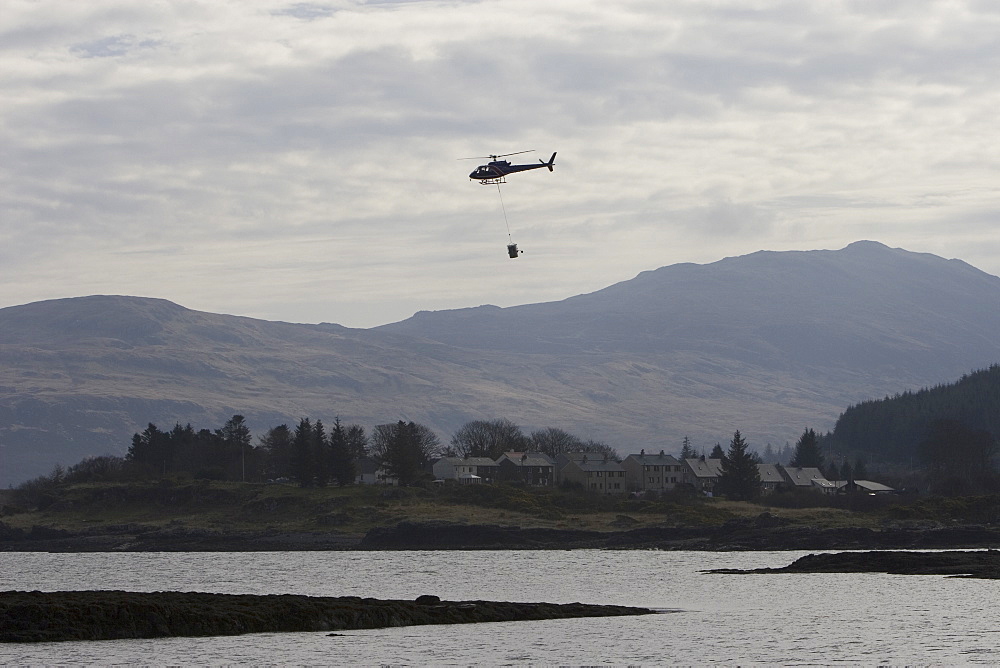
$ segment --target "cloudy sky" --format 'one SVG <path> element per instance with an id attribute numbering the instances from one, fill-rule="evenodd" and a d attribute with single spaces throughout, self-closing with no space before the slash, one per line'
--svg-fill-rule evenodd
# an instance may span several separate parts
<path id="1" fill-rule="evenodd" d="M 549 301 L 591 291 L 679 261 L 703 263 L 760 250 L 840 248 L 861 238 L 962 260 L 1000 275 L 1000 129 L 1000 5 L 990 0 L 394 0 L 268 1 L 4 0 L 0 28 L 0 307 L 86 294 L 123 294 L 165 298 L 190 308 L 270 319 L 367 327 L 403 319 L 417 311 Z M 500 192 L 466 178 L 480 161 L 460 158 L 534 149 L 511 160 L 535 162 L 558 150 L 554 173 L 543 169 L 512 176 Z M 508 230 L 525 255 L 507 258 Z"/>

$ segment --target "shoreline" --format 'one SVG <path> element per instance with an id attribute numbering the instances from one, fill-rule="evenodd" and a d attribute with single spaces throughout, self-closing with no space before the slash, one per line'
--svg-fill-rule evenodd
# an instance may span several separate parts
<path id="1" fill-rule="evenodd" d="M 204 552 L 303 551 L 459 550 L 645 549 L 707 551 L 871 550 L 969 549 L 1000 548 L 1000 528 L 989 525 L 968 525 L 928 528 L 899 527 L 882 529 L 854 528 L 817 528 L 805 526 L 760 526 L 758 521 L 735 521 L 714 527 L 645 528 L 610 532 L 529 528 L 513 526 L 402 522 L 395 526 L 373 529 L 363 536 L 326 532 L 227 532 L 198 529 L 158 529 L 136 525 L 125 525 L 102 531 L 72 532 L 35 526 L 29 531 L 7 529 L 0 537 L 0 552 Z"/>
<path id="2" fill-rule="evenodd" d="M 269 632 L 340 631 L 419 625 L 479 623 L 501 621 L 530 621 L 587 617 L 602 617 L 659 614 L 652 609 L 626 606 L 573 603 L 566 604 L 481 601 L 441 601 L 438 597 L 425 595 L 413 600 L 388 600 L 354 597 L 317 597 L 298 595 L 266 595 L 175 592 L 78 591 L 43 592 L 0 591 L 0 642 L 14 643 L 234 635 Z"/>

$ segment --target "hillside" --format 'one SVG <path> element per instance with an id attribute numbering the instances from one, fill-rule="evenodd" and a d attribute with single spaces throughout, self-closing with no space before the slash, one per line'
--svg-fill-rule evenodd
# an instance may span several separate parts
<path id="1" fill-rule="evenodd" d="M 163 300 L 108 295 L 58 300 L 0 309 L 0 485 L 5 486 L 90 455 L 125 452 L 131 435 L 151 422 L 167 429 L 176 422 L 215 429 L 234 413 L 245 414 L 254 433 L 305 416 L 371 426 L 400 418 L 425 423 L 445 441 L 466 420 L 505 417 L 530 430 L 554 425 L 582 437 L 606 441 L 624 453 L 645 449 L 675 451 L 686 434 L 699 450 L 727 440 L 738 427 L 755 447 L 794 441 L 806 426 L 828 430 L 846 406 L 875 397 L 943 383 L 1000 360 L 1000 279 L 960 262 L 861 241 L 839 251 L 761 252 L 704 265 L 682 264 L 659 268 L 600 291 L 555 302 L 504 308 L 490 306 L 419 314 L 402 322 L 362 331 L 333 325 L 290 324 L 193 311 Z"/>
<path id="2" fill-rule="evenodd" d="M 928 437 L 931 425 L 943 420 L 954 421 L 966 428 L 988 432 L 995 439 L 1000 438 L 1000 365 L 993 366 L 964 376 L 956 382 L 859 403 L 848 408 L 838 419 L 829 441 L 837 450 L 863 453 L 870 459 L 899 459 L 913 454 L 913 446 Z M 957 457 L 957 444 L 952 444 Z"/>

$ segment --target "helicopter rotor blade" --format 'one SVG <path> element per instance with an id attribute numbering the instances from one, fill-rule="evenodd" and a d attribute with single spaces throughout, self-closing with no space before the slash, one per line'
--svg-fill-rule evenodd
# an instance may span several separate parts
<path id="1" fill-rule="evenodd" d="M 488 159 L 495 160 L 501 157 L 511 156 L 526 153 L 535 151 L 532 149 L 530 150 L 521 151 L 505 154 L 493 154 L 486 156 L 481 156 L 462 158 L 458 160 L 484 159 Z"/>
<path id="2" fill-rule="evenodd" d="M 516 155 L 530 152 L 534 152 L 534 149 L 529 149 L 531 150 L 520 151 L 512 153 L 504 154 L 497 155 L 492 157 L 496 158 Z"/>

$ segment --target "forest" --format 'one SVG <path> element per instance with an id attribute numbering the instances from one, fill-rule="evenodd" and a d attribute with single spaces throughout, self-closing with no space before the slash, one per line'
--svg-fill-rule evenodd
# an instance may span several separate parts
<path id="1" fill-rule="evenodd" d="M 840 416 L 833 431 L 821 437 L 821 448 L 827 452 L 852 453 L 876 462 L 895 464 L 899 468 L 925 471 L 932 486 L 942 493 L 955 486 L 991 490 L 996 488 L 996 461 L 1000 431 L 1000 365 L 993 365 L 986 369 L 963 375 L 957 382 L 860 403 L 850 407 Z"/>

